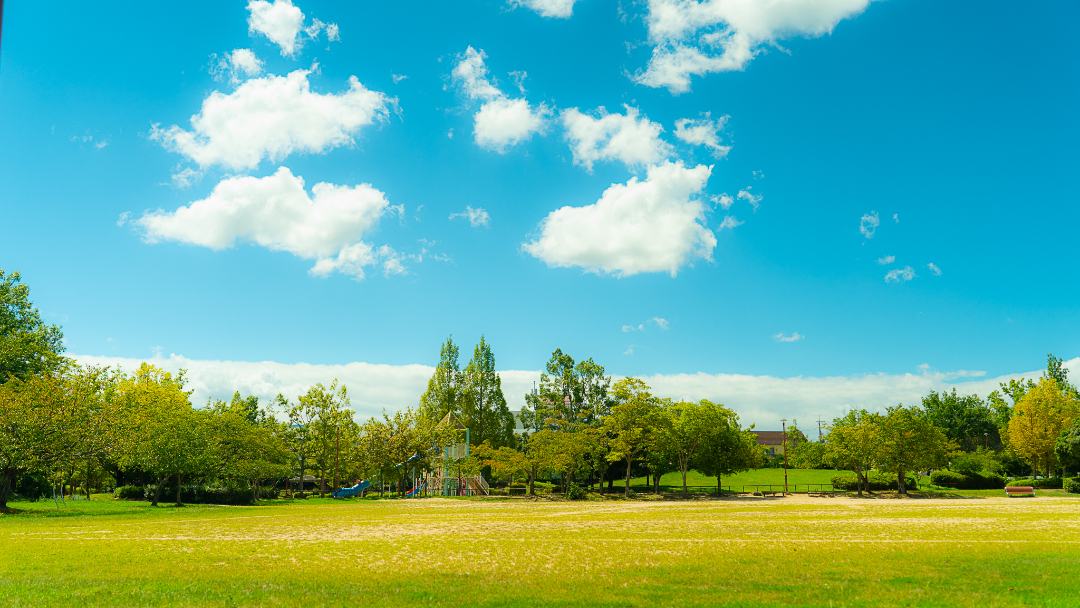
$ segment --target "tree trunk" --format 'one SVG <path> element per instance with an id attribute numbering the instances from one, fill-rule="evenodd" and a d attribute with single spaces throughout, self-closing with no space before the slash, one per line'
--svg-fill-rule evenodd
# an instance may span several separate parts
<path id="1" fill-rule="evenodd" d="M 152 502 L 151 506 L 158 506 L 164 487 L 171 475 L 167 475 L 159 480 L 153 496 Z M 61 494 L 63 494 L 63 488 L 61 488 Z"/>
<path id="2" fill-rule="evenodd" d="M 857 492 L 859 497 L 862 497 L 863 493 L 864 484 L 862 472 L 859 470 L 855 470 L 857 477 Z"/>
<path id="3" fill-rule="evenodd" d="M 905 495 L 907 494 L 906 489 L 905 476 L 905 472 L 902 470 L 898 472 L 898 490 L 899 494 Z"/>
<path id="4" fill-rule="evenodd" d="M 720 475 L 717 476 L 718 490 L 718 498 L 722 496 L 722 483 Z"/>
<path id="5" fill-rule="evenodd" d="M 12 482 L 13 474 L 6 473 L 0 476 L 0 509 L 7 509 L 7 501 L 8 495 L 12 486 Z"/>
<path id="6" fill-rule="evenodd" d="M 684 465 L 681 472 L 682 476 L 683 486 L 684 495 L 688 494 L 687 479 L 687 469 Z"/>
<path id="7" fill-rule="evenodd" d="M 631 459 L 628 457 L 627 462 L 626 475 L 624 492 L 624 496 L 629 497 L 630 486 L 631 472 Z"/>
<path id="8" fill-rule="evenodd" d="M 181 489 L 182 473 L 177 473 L 177 485 L 176 502 L 176 506 L 182 506 Z"/>
<path id="9" fill-rule="evenodd" d="M 605 479 L 606 468 L 600 471 L 599 476 L 598 492 L 602 495 L 605 494 L 605 489 L 604 485 Z"/>
<path id="10" fill-rule="evenodd" d="M 85 486 L 87 500 L 89 501 L 91 498 L 91 492 L 90 488 L 91 482 L 91 466 L 92 460 L 88 458 L 87 462 L 86 483 L 86 488 Z"/>
<path id="11" fill-rule="evenodd" d="M 529 470 L 529 493 L 531 496 L 535 496 L 535 486 L 536 466 Z"/>

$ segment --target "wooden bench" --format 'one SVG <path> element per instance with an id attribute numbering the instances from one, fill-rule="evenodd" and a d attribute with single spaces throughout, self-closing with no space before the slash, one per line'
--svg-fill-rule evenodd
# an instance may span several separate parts
<path id="1" fill-rule="evenodd" d="M 1035 496 L 1034 488 L 1031 486 L 1007 486 L 1005 489 L 1006 494 L 1011 497 L 1019 495 L 1029 495 L 1033 497 Z"/>

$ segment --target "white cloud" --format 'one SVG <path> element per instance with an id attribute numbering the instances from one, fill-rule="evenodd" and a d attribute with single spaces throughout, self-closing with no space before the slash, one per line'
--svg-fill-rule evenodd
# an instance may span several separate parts
<path id="1" fill-rule="evenodd" d="M 942 272 L 938 266 L 931 262 L 927 264 L 927 268 L 930 269 L 932 273 L 936 276 L 941 276 Z"/>
<path id="2" fill-rule="evenodd" d="M 117 227 L 121 227 L 125 225 L 130 217 L 131 213 L 129 211 L 125 211 L 120 214 L 116 223 Z"/>
<path id="3" fill-rule="evenodd" d="M 764 179 L 764 174 L 763 170 L 753 170 L 752 173 L 753 178 L 756 180 L 760 179 Z"/>
<path id="4" fill-rule="evenodd" d="M 180 169 L 178 165 L 171 177 L 171 186 L 177 189 L 185 189 L 200 181 L 204 173 L 188 167 Z"/>
<path id="5" fill-rule="evenodd" d="M 710 120 L 710 113 L 706 112 L 703 118 L 695 119 L 684 118 L 676 121 L 676 129 L 674 134 L 678 139 L 695 146 L 703 145 L 711 149 L 714 157 L 718 159 L 723 158 L 729 153 L 731 146 L 722 146 L 720 134 L 729 118 L 727 114 L 715 120 Z"/>
<path id="6" fill-rule="evenodd" d="M 805 338 L 805 336 L 795 332 L 791 336 L 786 336 L 781 332 L 773 336 L 773 340 L 780 342 L 793 342 L 801 340 Z"/>
<path id="7" fill-rule="evenodd" d="M 102 149 L 108 145 L 110 143 L 107 141 L 100 141 L 94 144 L 93 144 L 95 148 L 99 150 Z"/>
<path id="8" fill-rule="evenodd" d="M 640 324 L 637 326 L 627 325 L 623 325 L 622 330 L 624 333 L 636 331 L 645 331 L 645 327 L 644 324 Z"/>
<path id="9" fill-rule="evenodd" d="M 339 94 L 322 94 L 311 92 L 308 77 L 310 70 L 297 70 L 284 77 L 273 75 L 246 81 L 228 95 L 214 91 L 203 101 L 201 112 L 191 117 L 192 131 L 187 131 L 175 125 L 163 130 L 155 123 L 149 136 L 170 150 L 181 154 L 204 167 L 211 165 L 222 165 L 235 170 L 256 168 L 263 158 L 276 162 L 295 152 L 318 153 L 340 146 L 352 144 L 361 127 L 386 120 L 396 99 L 366 88 L 353 76 L 348 90 Z"/>
<path id="10" fill-rule="evenodd" d="M 623 277 L 645 272 L 666 272 L 675 276 L 679 269 L 697 259 L 712 260 L 712 251 L 717 242 L 714 234 L 704 226 L 705 207 L 696 196 L 705 186 L 713 168 L 703 165 L 691 168 L 670 161 L 649 168 L 646 180 L 631 179 L 625 184 L 612 184 L 596 203 L 581 207 L 566 206 L 551 212 L 542 223 L 540 238 L 522 245 L 522 250 L 554 267 L 583 267 L 586 271 Z"/>
<path id="11" fill-rule="evenodd" d="M 729 229 L 733 229 L 738 226 L 743 224 L 746 222 L 737 220 L 738 219 L 733 216 L 728 215 L 724 219 L 719 226 L 719 230 Z"/>
<path id="12" fill-rule="evenodd" d="M 669 323 L 666 319 L 658 317 L 654 317 L 652 320 L 662 331 L 666 331 L 669 327 Z"/>
<path id="13" fill-rule="evenodd" d="M 660 317 L 654 317 L 643 323 L 636 325 L 638 326 L 628 325 L 622 325 L 622 331 L 623 333 L 638 331 L 645 332 L 648 325 L 654 325 L 662 331 L 665 331 L 669 329 L 669 321 Z"/>
<path id="14" fill-rule="evenodd" d="M 757 195 L 751 192 L 753 186 L 748 186 L 747 188 L 738 192 L 737 197 L 738 199 L 746 201 L 753 206 L 755 212 L 757 211 L 763 198 L 763 195 Z"/>
<path id="15" fill-rule="evenodd" d="M 453 81 L 470 100 L 478 100 L 484 102 L 474 116 L 474 140 L 479 146 L 503 153 L 509 147 L 526 140 L 536 133 L 544 134 L 547 118 L 553 113 L 543 102 L 534 109 L 524 98 L 512 99 L 508 97 L 487 78 L 488 69 L 484 61 L 486 55 L 482 50 L 477 51 L 470 46 L 460 57 L 451 74 Z"/>
<path id="16" fill-rule="evenodd" d="M 736 200 L 726 193 L 719 195 L 715 195 L 710 198 L 714 204 L 719 205 L 722 209 L 726 210 L 730 208 Z"/>
<path id="17" fill-rule="evenodd" d="M 877 263 L 881 265 L 885 265 L 893 263 L 895 260 L 895 256 L 891 255 L 887 255 L 887 256 L 877 259 Z"/>
<path id="18" fill-rule="evenodd" d="M 483 104 L 474 117 L 474 141 L 482 147 L 503 153 L 506 149 L 530 138 L 535 133 L 545 132 L 546 119 L 552 112 L 542 103 L 535 109 L 524 99 L 498 98 Z"/>
<path id="19" fill-rule="evenodd" d="M 895 223 L 899 223 L 898 214 L 894 214 L 893 217 Z"/>
<path id="20" fill-rule="evenodd" d="M 943 391 L 957 386 L 959 393 L 985 396 L 1009 379 L 1040 378 L 1041 370 L 988 378 L 980 371 L 935 372 L 926 367 L 919 373 L 891 374 L 878 373 L 825 377 L 781 377 L 732 374 L 689 373 L 640 376 L 658 397 L 695 401 L 706 398 L 730 407 L 739 413 L 742 425 L 756 424 L 760 430 L 779 429 L 779 418 L 799 418 L 806 430 L 819 415 L 827 422 L 857 407 L 879 412 L 897 403 L 916 404 L 931 390 Z M 358 418 L 380 415 L 384 407 L 388 413 L 415 407 L 435 368 L 423 364 L 391 365 L 356 362 L 336 365 L 208 360 L 195 360 L 174 354 L 167 357 L 126 358 L 74 354 L 74 358 L 83 365 L 112 366 L 131 371 L 144 361 L 174 372 L 186 368 L 194 405 L 203 405 L 209 397 L 228 399 L 238 390 L 242 395 L 256 395 L 265 403 L 280 393 L 294 400 L 316 382 L 328 384 L 336 378 L 347 386 Z M 505 370 L 499 372 L 510 409 L 517 410 L 524 404 L 524 396 L 539 378 L 540 370 Z M 1080 357 L 1064 363 L 1072 371 L 1080 370 Z"/>
<path id="21" fill-rule="evenodd" d="M 250 35 L 262 34 L 280 47 L 282 56 L 292 57 L 303 46 L 304 40 L 301 33 L 311 40 L 316 40 L 322 31 L 326 32 L 329 41 L 340 41 L 340 27 L 334 23 L 327 24 L 317 18 L 313 19 L 311 25 L 305 27 L 304 23 L 306 18 L 302 11 L 289 0 L 275 0 L 271 3 L 263 0 L 253 0 L 246 5 L 249 12 L 248 22 Z"/>
<path id="22" fill-rule="evenodd" d="M 864 214 L 861 218 L 859 230 L 867 239 L 872 238 L 876 229 L 880 223 L 879 215 L 875 210 L 867 214 Z"/>
<path id="23" fill-rule="evenodd" d="M 467 206 L 464 212 L 450 214 L 449 219 L 452 220 L 459 217 L 467 219 L 472 227 L 489 226 L 490 222 L 490 215 L 484 208 L 474 208 Z"/>
<path id="24" fill-rule="evenodd" d="M 408 76 L 406 75 L 391 74 L 393 82 L 397 84 L 406 79 L 408 79 Z"/>
<path id="25" fill-rule="evenodd" d="M 647 117 L 639 116 L 639 110 L 625 104 L 626 114 L 608 114 L 603 106 L 597 109 L 595 117 L 581 112 L 575 107 L 562 112 L 561 119 L 566 131 L 565 138 L 570 144 L 575 164 L 582 166 L 591 172 L 595 161 L 619 160 L 631 168 L 656 164 L 672 155 L 673 147 L 659 137 L 663 130 L 660 124 L 650 121 Z"/>
<path id="26" fill-rule="evenodd" d="M 917 276 L 911 267 L 909 266 L 902 269 L 894 269 L 888 272 L 885 276 L 885 281 L 888 283 L 893 283 L 910 281 Z"/>
<path id="27" fill-rule="evenodd" d="M 573 6 L 577 0 L 509 0 L 511 5 L 518 7 L 525 7 L 535 11 L 543 17 L 568 18 L 572 17 Z"/>
<path id="28" fill-rule="evenodd" d="M 637 82 L 652 87 L 666 87 L 673 94 L 689 91 L 691 76 L 727 71 L 742 70 L 764 46 L 777 44 L 779 40 L 797 36 L 816 37 L 831 33 L 839 21 L 856 16 L 866 8 L 871 0 L 789 0 L 767 1 L 745 0 L 649 0 L 649 9 L 645 20 L 650 44 L 654 46 L 653 53 L 644 72 L 639 71 L 634 77 Z"/>
<path id="29" fill-rule="evenodd" d="M 272 3 L 261 0 L 253 0 L 246 6 L 250 14 L 248 19 L 249 33 L 253 35 L 261 34 L 280 47 L 282 56 L 293 56 L 302 42 L 298 39 L 303 26 L 305 16 L 299 8 L 292 4 L 291 0 L 276 0 Z"/>
<path id="30" fill-rule="evenodd" d="M 230 83 L 234 85 L 239 84 L 243 77 L 248 78 L 256 76 L 262 72 L 264 64 L 250 49 L 235 49 L 230 53 L 226 53 L 220 58 L 215 54 L 210 56 L 211 60 L 209 72 L 215 80 L 220 81 L 227 77 Z"/>
<path id="31" fill-rule="evenodd" d="M 336 271 L 362 278 L 365 266 L 383 264 L 388 274 L 395 274 L 401 257 L 387 246 L 376 249 L 360 239 L 376 227 L 381 216 L 391 209 L 384 194 L 366 183 L 353 187 L 319 183 L 312 187 L 312 197 L 305 191 L 303 178 L 293 175 L 287 167 L 281 167 L 273 175 L 262 178 L 248 177 L 230 177 L 219 182 L 207 198 L 169 212 L 160 210 L 146 214 L 134 222 L 144 231 L 146 242 L 174 241 L 219 250 L 234 246 L 237 240 L 248 241 L 275 251 L 287 251 L 301 258 L 317 260 L 310 273 L 321 277 Z"/>

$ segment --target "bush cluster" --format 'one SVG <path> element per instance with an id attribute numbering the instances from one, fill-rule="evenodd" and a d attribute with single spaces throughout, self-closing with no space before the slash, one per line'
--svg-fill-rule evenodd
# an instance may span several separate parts
<path id="1" fill-rule="evenodd" d="M 566 493 L 566 498 L 570 500 L 582 500 L 586 498 L 587 491 L 576 483 L 570 483 Z"/>
<path id="2" fill-rule="evenodd" d="M 1014 479 L 1007 485 L 1014 486 L 1030 486 L 1037 489 L 1063 489 L 1063 479 L 1059 477 L 1055 478 L 1031 479 Z"/>
<path id="3" fill-rule="evenodd" d="M 252 502 L 252 492 L 251 488 L 234 487 L 182 486 L 181 491 L 181 498 L 184 503 L 201 504 L 247 505 Z M 131 500 L 151 500 L 155 491 L 155 486 L 126 485 L 117 487 L 113 494 L 117 499 Z M 176 489 L 174 485 L 163 488 L 161 499 L 166 500 L 175 499 Z M 260 493 L 260 499 L 276 496 L 276 492 L 268 489 L 263 489 Z"/>
<path id="4" fill-rule="evenodd" d="M 871 472 L 868 476 L 868 486 L 870 491 L 884 491 L 897 489 L 897 476 L 889 476 L 876 472 Z M 856 476 L 850 475 L 834 476 L 831 480 L 833 488 L 840 491 L 858 491 L 858 481 Z M 917 482 L 915 478 L 909 477 L 905 477 L 905 485 L 908 490 L 917 489 Z"/>
<path id="5" fill-rule="evenodd" d="M 1080 477 L 1070 479 L 1066 479 L 1063 485 L 1065 490 L 1070 493 L 1080 494 Z"/>
<path id="6" fill-rule="evenodd" d="M 114 491 L 114 496 L 119 499 L 128 500 L 143 500 L 146 498 L 145 489 L 143 486 L 133 485 L 118 486 Z"/>
<path id="7" fill-rule="evenodd" d="M 1005 478 L 998 474 L 985 472 L 980 473 L 972 472 L 967 474 L 949 470 L 937 470 L 931 476 L 931 483 L 938 486 L 962 489 L 1003 489 L 1006 484 Z"/>

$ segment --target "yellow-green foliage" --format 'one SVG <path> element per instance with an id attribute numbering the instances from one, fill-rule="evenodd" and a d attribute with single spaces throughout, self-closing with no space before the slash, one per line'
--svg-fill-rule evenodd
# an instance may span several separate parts
<path id="1" fill-rule="evenodd" d="M 1073 605 L 1080 592 L 1075 572 L 1080 571 L 1080 501 L 1057 498 L 1018 500 L 796 500 L 788 498 L 677 502 L 587 502 L 480 501 L 443 499 L 333 502 L 326 500 L 251 508 L 153 508 L 141 503 L 71 503 L 72 516 L 0 515 L 0 594 L 6 605 L 25 606 L 76 602 L 80 606 L 107 605 L 490 605 L 687 606 L 691 605 L 956 606 Z M 16 505 L 53 512 L 52 502 Z"/>

